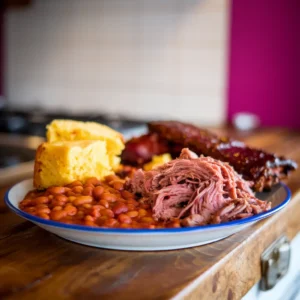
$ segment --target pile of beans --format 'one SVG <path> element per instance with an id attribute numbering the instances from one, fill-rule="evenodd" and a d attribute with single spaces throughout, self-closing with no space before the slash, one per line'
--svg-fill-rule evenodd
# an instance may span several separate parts
<path id="1" fill-rule="evenodd" d="M 110 228 L 148 228 L 150 229 L 172 227 L 181 227 L 179 219 L 175 219 L 167 223 L 160 222 L 153 219 L 150 205 L 138 200 L 135 195 L 124 189 L 124 180 L 115 175 L 110 175 L 105 178 L 105 180 L 101 181 L 95 178 L 89 178 L 84 184 L 80 181 L 76 181 L 64 186 L 53 186 L 43 191 L 31 190 L 19 204 L 20 209 L 30 214 L 41 218 L 65 223 Z"/>

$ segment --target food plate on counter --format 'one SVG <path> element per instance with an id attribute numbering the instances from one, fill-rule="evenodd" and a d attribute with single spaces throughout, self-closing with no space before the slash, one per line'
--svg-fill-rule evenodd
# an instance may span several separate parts
<path id="1" fill-rule="evenodd" d="M 270 192 L 257 193 L 256 196 L 260 199 L 269 201 L 272 205 L 271 209 L 265 212 L 247 218 L 218 224 L 191 227 L 175 228 L 151 229 L 102 228 L 79 225 L 67 224 L 50 220 L 47 220 L 34 216 L 19 209 L 19 204 L 27 193 L 33 189 L 32 178 L 21 182 L 12 187 L 5 195 L 5 203 L 12 211 L 21 217 L 34 223 L 40 227 L 65 239 L 78 243 L 95 247 L 120 250 L 139 251 L 148 251 L 167 250 L 187 248 L 211 243 L 225 238 L 246 228 L 261 220 L 274 214 L 286 206 L 290 200 L 291 196 L 291 192 L 287 186 L 281 183 L 274 186 Z"/>
<path id="2" fill-rule="evenodd" d="M 65 239 L 86 245 L 110 249 L 150 251 L 186 248 L 210 243 L 227 237 L 282 209 L 289 201 L 291 197 L 288 187 L 279 182 L 297 167 L 296 163 L 283 157 L 247 146 L 241 142 L 225 137 L 218 137 L 205 130 L 192 125 L 174 121 L 154 122 L 148 124 L 149 133 L 125 142 L 123 136 L 118 132 L 104 125 L 92 122 L 81 122 L 70 120 L 54 120 L 47 128 L 46 141 L 37 148 L 34 167 L 33 179 L 20 182 L 8 191 L 5 198 L 7 206 L 20 216 Z"/>

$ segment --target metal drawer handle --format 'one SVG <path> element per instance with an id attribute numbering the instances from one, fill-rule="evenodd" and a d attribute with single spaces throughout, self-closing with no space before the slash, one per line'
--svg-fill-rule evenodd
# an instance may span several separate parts
<path id="1" fill-rule="evenodd" d="M 260 289 L 265 291 L 273 288 L 281 279 L 281 278 L 285 276 L 289 269 L 291 248 L 288 240 L 286 236 L 282 236 L 273 243 L 262 253 L 261 258 L 261 263 L 262 277 L 260 285 Z"/>

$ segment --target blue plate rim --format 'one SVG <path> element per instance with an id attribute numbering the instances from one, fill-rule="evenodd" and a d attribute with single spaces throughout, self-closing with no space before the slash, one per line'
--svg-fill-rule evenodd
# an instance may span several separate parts
<path id="1" fill-rule="evenodd" d="M 10 191 L 18 185 L 25 181 L 25 180 L 16 184 L 7 190 L 4 197 L 5 204 L 15 213 L 20 216 L 32 222 L 53 227 L 57 227 L 63 229 L 80 231 L 87 232 L 97 232 L 105 234 L 128 234 L 132 235 L 137 234 L 144 234 L 149 235 L 157 233 L 169 233 L 178 233 L 199 231 L 203 231 L 213 229 L 236 226 L 254 222 L 261 220 L 275 213 L 283 208 L 288 204 L 291 199 L 291 192 L 288 186 L 282 182 L 278 183 L 285 189 L 286 193 L 286 197 L 280 204 L 266 212 L 261 213 L 248 218 L 217 224 L 204 225 L 202 226 L 174 228 L 148 229 L 137 229 L 115 228 L 106 228 L 92 227 L 81 225 L 76 225 L 68 224 L 50 220 L 46 220 L 35 216 L 33 216 L 28 213 L 24 212 L 17 208 L 11 203 L 9 199 L 9 195 Z"/>

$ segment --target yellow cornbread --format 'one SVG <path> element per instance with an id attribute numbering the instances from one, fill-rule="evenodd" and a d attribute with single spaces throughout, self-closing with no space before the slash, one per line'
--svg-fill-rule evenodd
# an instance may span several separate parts
<path id="1" fill-rule="evenodd" d="M 125 146 L 124 147 L 124 142 L 123 137 L 120 133 L 114 130 L 107 126 L 94 122 L 83 122 L 71 120 L 53 120 L 47 127 L 47 134 L 46 132 L 47 141 L 51 143 L 57 141 L 92 140 L 98 140 L 105 141 L 107 146 L 107 152 L 111 166 L 114 170 L 119 165 L 120 159 L 116 156 L 120 155 Z"/>
<path id="2" fill-rule="evenodd" d="M 53 185 L 58 186 L 62 186 L 76 180 L 80 180 L 84 182 L 88 177 L 95 177 L 100 179 L 107 175 L 111 174 L 112 170 L 107 153 L 105 141 L 89 141 L 79 141 L 44 143 L 39 146 L 36 153 L 34 172 L 34 187 L 38 189 L 43 189 Z"/>
<path id="3" fill-rule="evenodd" d="M 146 172 L 147 171 L 151 170 L 159 166 L 172 160 L 172 158 L 170 154 L 168 153 L 164 153 L 166 154 L 158 155 L 154 155 L 152 159 L 149 163 L 145 164 L 144 164 L 143 168 Z"/>
<path id="4" fill-rule="evenodd" d="M 107 142 L 107 150 L 115 155 L 119 155 L 124 148 L 124 142 L 123 137 L 120 133 L 105 125 L 100 124 L 95 122 L 83 122 L 71 120 L 53 120 L 47 127 L 47 131 L 46 136 L 48 142 L 64 141 L 81 140 L 101 140 Z"/>

